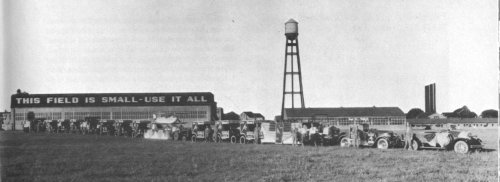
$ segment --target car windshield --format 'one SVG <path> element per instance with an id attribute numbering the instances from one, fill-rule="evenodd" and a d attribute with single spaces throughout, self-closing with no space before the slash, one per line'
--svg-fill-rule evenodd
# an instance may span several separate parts
<path id="1" fill-rule="evenodd" d="M 247 124 L 247 131 L 254 131 L 256 126 L 255 124 Z"/>

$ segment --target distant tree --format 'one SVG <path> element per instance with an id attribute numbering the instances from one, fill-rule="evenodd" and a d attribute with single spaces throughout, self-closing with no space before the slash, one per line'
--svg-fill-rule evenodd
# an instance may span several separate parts
<path id="1" fill-rule="evenodd" d="M 469 110 L 467 106 L 462 106 L 464 107 L 459 108 L 454 111 L 453 110 L 453 114 L 446 117 L 450 117 L 467 118 L 476 118 L 477 116 L 477 114 L 476 113 Z"/>
<path id="2" fill-rule="evenodd" d="M 222 116 L 223 121 L 224 120 L 240 120 L 240 116 L 234 112 L 230 112 L 225 114 Z"/>
<path id="3" fill-rule="evenodd" d="M 406 118 L 409 119 L 414 119 L 418 117 L 416 116 L 420 116 L 419 115 L 424 113 L 424 111 L 419 108 L 414 108 L 410 110 L 409 110 L 407 114 L 406 113 Z"/>
<path id="4" fill-rule="evenodd" d="M 490 110 L 486 110 L 481 113 L 481 117 L 484 118 L 498 118 L 498 111 L 493 109 L 488 109 Z"/>
<path id="5" fill-rule="evenodd" d="M 16 94 L 17 95 L 29 95 L 29 93 L 28 93 L 24 91 L 24 92 L 20 90 L 22 89 L 17 89 Z"/>
<path id="6" fill-rule="evenodd" d="M 35 117 L 35 113 L 32 111 L 31 111 L 27 113 L 27 120 L 30 121 L 34 121 Z"/>

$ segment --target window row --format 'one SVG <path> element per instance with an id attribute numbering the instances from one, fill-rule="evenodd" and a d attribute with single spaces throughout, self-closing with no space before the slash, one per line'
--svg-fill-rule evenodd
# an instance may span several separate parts
<path id="1" fill-rule="evenodd" d="M 406 120 L 404 117 L 397 118 L 387 117 L 376 117 L 356 118 L 351 118 L 343 117 L 341 118 L 325 118 L 317 119 L 317 118 L 313 121 L 324 122 L 328 122 L 334 125 L 343 125 L 345 126 L 355 124 L 360 124 L 381 125 L 404 125 Z M 304 118 L 303 119 L 299 119 L 296 121 L 303 122 L 312 121 Z"/>
<path id="2" fill-rule="evenodd" d="M 71 119 L 84 119 L 87 117 L 97 117 L 103 119 L 152 119 L 152 117 L 155 112 L 141 111 L 143 112 L 127 111 L 125 112 L 35 112 L 35 118 L 43 118 L 48 120 Z M 205 119 L 209 116 L 207 111 L 170 111 L 168 112 L 162 112 L 169 116 L 173 115 L 181 119 Z M 27 119 L 27 112 L 15 112 L 15 121 L 22 121 Z"/>

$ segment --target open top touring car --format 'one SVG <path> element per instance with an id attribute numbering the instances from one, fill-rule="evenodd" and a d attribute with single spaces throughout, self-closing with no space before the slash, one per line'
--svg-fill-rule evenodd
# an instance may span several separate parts
<path id="1" fill-rule="evenodd" d="M 442 149 L 453 150 L 458 153 L 466 153 L 477 150 L 481 150 L 483 147 L 482 141 L 475 135 L 468 131 L 457 130 L 429 131 L 415 131 L 412 143 L 412 149 L 416 150 L 428 148 L 429 149 Z"/>

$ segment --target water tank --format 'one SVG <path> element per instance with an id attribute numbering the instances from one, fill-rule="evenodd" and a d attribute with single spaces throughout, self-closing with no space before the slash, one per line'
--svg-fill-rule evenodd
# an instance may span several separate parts
<path id="1" fill-rule="evenodd" d="M 289 19 L 285 24 L 285 34 L 288 39 L 294 40 L 298 35 L 298 22 L 292 19 Z"/>

